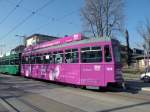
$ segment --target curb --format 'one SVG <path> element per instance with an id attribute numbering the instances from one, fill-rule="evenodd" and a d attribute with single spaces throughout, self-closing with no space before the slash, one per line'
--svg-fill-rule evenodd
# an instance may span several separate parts
<path id="1" fill-rule="evenodd" d="M 140 89 L 142 90 L 140 91 L 145 91 L 150 92 L 150 87 L 145 87 Z"/>

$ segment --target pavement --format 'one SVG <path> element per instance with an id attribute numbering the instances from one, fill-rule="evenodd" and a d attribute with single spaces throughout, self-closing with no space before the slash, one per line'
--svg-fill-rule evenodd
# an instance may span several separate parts
<path id="1" fill-rule="evenodd" d="M 142 91 L 150 92 L 150 83 L 146 83 L 140 80 L 127 80 L 126 82 L 125 80 L 125 84 L 127 88 L 128 89 L 132 89 Z"/>
<path id="2" fill-rule="evenodd" d="M 149 112 L 150 102 L 150 93 L 141 92 L 140 90 L 132 91 L 125 90 L 123 91 L 117 90 L 119 91 L 110 90 L 112 89 L 106 90 L 86 90 L 65 85 L 61 85 L 45 81 L 41 81 L 30 79 L 25 78 L 18 76 L 12 76 L 0 74 L 0 112 L 140 112 L 144 111 L 145 112 Z M 131 82 L 127 83 L 130 84 Z"/>
<path id="3" fill-rule="evenodd" d="M 125 73 L 123 73 L 123 75 L 125 80 L 125 84 L 128 90 L 129 89 L 140 91 L 150 92 L 150 82 L 148 83 L 144 83 L 144 82 L 140 80 L 140 74 Z"/>

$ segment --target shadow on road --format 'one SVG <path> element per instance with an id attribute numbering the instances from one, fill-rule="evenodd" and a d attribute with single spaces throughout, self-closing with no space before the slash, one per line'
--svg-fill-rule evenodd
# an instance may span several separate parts
<path id="1" fill-rule="evenodd" d="M 133 90 L 140 91 L 144 88 L 148 88 L 150 91 L 150 83 L 145 83 L 139 80 L 128 80 L 130 81 L 126 81 L 126 85 L 127 89 Z"/>
<path id="2" fill-rule="evenodd" d="M 126 81 L 125 84 L 125 88 L 120 87 L 115 85 L 109 85 L 108 87 L 104 88 L 96 89 L 98 90 L 86 89 L 94 92 L 115 92 L 113 93 L 118 92 L 122 92 L 134 94 L 137 94 L 142 91 L 142 88 L 149 88 L 150 90 L 150 83 L 145 83 L 141 81 L 132 80 L 130 81 Z"/>

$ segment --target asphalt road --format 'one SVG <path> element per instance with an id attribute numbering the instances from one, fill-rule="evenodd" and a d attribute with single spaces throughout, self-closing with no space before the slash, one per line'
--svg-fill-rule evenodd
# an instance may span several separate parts
<path id="1" fill-rule="evenodd" d="M 92 112 L 150 112 L 150 93 L 148 92 L 142 92 L 135 90 L 136 91 L 129 90 L 125 90 L 111 89 L 111 88 L 104 90 L 103 89 L 99 91 L 93 90 L 84 90 L 79 88 L 47 82 L 24 78 L 19 76 L 12 76 L 0 74 L 0 112 L 87 112 L 85 111 Z"/>

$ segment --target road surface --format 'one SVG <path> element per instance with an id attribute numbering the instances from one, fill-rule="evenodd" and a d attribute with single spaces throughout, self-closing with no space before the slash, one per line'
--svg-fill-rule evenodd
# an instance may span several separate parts
<path id="1" fill-rule="evenodd" d="M 68 86 L 47 82 L 24 78 L 20 76 L 13 76 L 0 74 L 0 112 L 150 112 L 150 93 L 146 92 L 135 91 L 125 90 L 127 91 L 109 89 L 105 90 L 95 91 L 97 90 L 86 90 L 69 86 Z"/>

